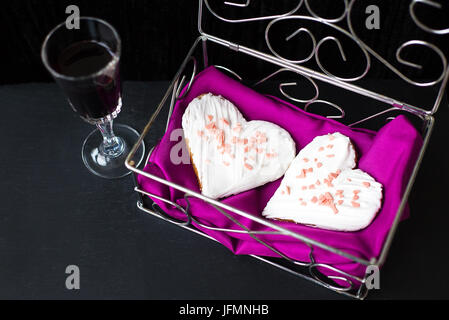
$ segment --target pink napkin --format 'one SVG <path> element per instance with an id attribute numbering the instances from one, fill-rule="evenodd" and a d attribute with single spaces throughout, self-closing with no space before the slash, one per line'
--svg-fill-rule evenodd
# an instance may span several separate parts
<path id="1" fill-rule="evenodd" d="M 404 191 L 422 144 L 422 139 L 420 135 L 404 116 L 399 116 L 387 124 L 377 132 L 364 129 L 350 128 L 334 120 L 308 113 L 279 99 L 262 95 L 223 74 L 212 66 L 197 75 L 191 89 L 185 97 L 177 102 L 170 120 L 168 130 L 154 150 L 144 170 L 200 193 L 196 177 L 191 164 L 173 164 L 170 159 L 170 149 L 180 141 L 170 141 L 170 134 L 173 130 L 181 128 L 181 120 L 185 109 L 194 98 L 201 94 L 210 92 L 216 95 L 221 95 L 235 104 L 247 120 L 263 120 L 272 122 L 287 130 L 295 141 L 298 151 L 308 144 L 316 136 L 337 132 L 350 137 L 359 157 L 358 167 L 368 173 L 384 186 L 384 198 L 382 208 L 372 223 L 365 229 L 355 232 L 330 231 L 287 222 L 272 222 L 302 235 L 340 249 L 355 256 L 368 260 L 379 255 L 388 232 L 396 215 Z M 223 199 L 222 202 L 259 217 L 263 209 L 280 184 L 279 180 L 251 190 Z M 244 234 L 211 231 L 194 224 L 197 228 L 216 239 L 236 254 L 252 254 L 264 256 L 279 257 L 278 255 L 249 236 Z M 300 241 L 287 236 L 275 235 L 259 235 L 260 239 L 292 259 L 309 262 L 310 248 Z M 209 226 L 241 230 L 240 228 L 204 201 L 190 197 L 190 213 L 201 222 Z M 363 278 L 366 267 L 353 261 L 315 246 L 313 253 L 316 262 L 328 264 L 348 273 Z M 187 204 L 181 192 L 142 176 L 138 176 L 138 182 L 144 190 L 170 199 L 185 208 Z M 226 212 L 252 230 L 273 230 L 228 211 Z M 165 212 L 176 218 L 185 219 L 185 215 L 161 201 L 153 199 Z M 325 275 L 337 275 L 328 269 L 319 269 Z"/>

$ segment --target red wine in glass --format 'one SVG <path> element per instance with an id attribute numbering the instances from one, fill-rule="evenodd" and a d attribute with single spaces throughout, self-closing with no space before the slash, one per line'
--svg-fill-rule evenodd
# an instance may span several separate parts
<path id="1" fill-rule="evenodd" d="M 94 81 L 89 85 L 73 87 L 73 86 L 63 86 L 72 106 L 80 116 L 90 122 L 95 122 L 113 113 L 120 106 L 121 94 L 121 86 L 118 67 L 112 75 L 103 74 L 96 77 Z M 95 41 L 79 41 L 69 46 L 61 52 L 55 62 L 54 69 L 61 74 L 70 77 L 81 77 L 90 75 L 105 68 L 114 57 L 114 55 L 106 45 Z"/>
<path id="2" fill-rule="evenodd" d="M 67 29 L 64 22 L 53 29 L 45 39 L 41 52 L 43 63 L 63 90 L 73 109 L 86 121 L 97 126 L 98 129 L 92 132 L 83 143 L 82 156 L 83 162 L 90 171 L 99 176 L 106 178 L 117 178 L 122 177 L 130 173 L 125 164 L 126 155 L 139 138 L 139 134 L 129 126 L 113 124 L 113 121 L 121 110 L 122 105 L 119 66 L 121 51 L 121 40 L 115 29 L 105 21 L 96 18 L 86 17 L 80 17 L 80 29 Z M 142 143 L 139 148 L 138 153 L 133 160 L 136 166 L 142 161 L 144 154 L 144 144 Z"/>

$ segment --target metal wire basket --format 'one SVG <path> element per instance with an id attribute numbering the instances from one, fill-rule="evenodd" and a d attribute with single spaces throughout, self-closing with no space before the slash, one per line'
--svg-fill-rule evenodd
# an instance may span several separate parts
<path id="1" fill-rule="evenodd" d="M 397 61 L 390 63 L 358 37 L 353 26 L 353 11 L 359 0 L 341 0 L 343 12 L 335 18 L 325 18 L 316 14 L 312 7 L 321 1 L 304 0 L 290 1 L 292 9 L 287 12 L 268 13 L 257 17 L 249 15 L 254 4 L 249 0 L 245 2 L 230 2 L 199 0 L 198 23 L 199 36 L 195 41 L 157 108 L 150 118 L 139 139 L 128 156 L 126 166 L 135 173 L 183 192 L 187 203 L 189 198 L 201 199 L 238 226 L 232 229 L 216 228 L 202 224 L 188 210 L 169 200 L 142 190 L 136 181 L 135 191 L 139 194 L 138 209 L 214 240 L 193 226 L 192 222 L 204 228 L 216 231 L 245 233 L 278 254 L 280 258 L 272 258 L 253 255 L 253 257 L 340 293 L 364 300 L 369 290 L 366 285 L 367 273 L 364 278 L 349 274 L 330 265 L 321 263 L 314 258 L 313 251 L 315 247 L 330 251 L 365 266 L 379 266 L 384 263 L 400 220 L 430 137 L 434 122 L 434 114 L 442 102 L 449 75 L 446 56 L 438 47 L 428 40 L 409 40 L 399 45 L 396 54 Z M 213 64 L 257 91 L 274 95 L 293 103 L 309 112 L 319 112 L 350 126 L 376 128 L 400 114 L 407 114 L 422 135 L 424 141 L 394 220 L 379 256 L 365 259 L 353 255 L 340 249 L 291 231 L 271 222 L 197 193 L 182 186 L 148 173 L 135 166 L 133 157 L 141 142 L 150 132 L 156 121 L 169 121 L 175 102 L 188 92 L 197 72 Z M 286 236 L 306 244 L 310 249 L 310 262 L 294 261 L 281 253 L 259 238 L 264 232 L 250 230 L 224 211 L 229 211 L 272 229 L 269 233 Z M 349 42 L 359 50 L 359 62 L 364 61 L 357 75 L 340 76 L 330 72 L 320 58 L 322 47 L 333 41 L 343 62 L 348 59 L 343 48 Z M 262 25 L 265 31 L 262 49 L 256 50 L 236 42 L 213 35 L 204 30 L 216 21 L 230 29 L 243 25 Z M 419 70 L 423 67 L 402 58 L 403 51 L 413 48 L 414 52 L 423 51 L 437 59 L 442 68 L 434 80 L 416 81 L 405 75 L 396 64 Z M 449 33 L 449 29 L 432 29 L 419 20 L 417 10 L 419 6 L 428 6 L 436 10 L 442 7 L 439 3 L 427 0 L 414 0 L 409 3 L 408 17 L 418 31 L 422 32 L 424 39 L 441 37 Z M 300 59 L 287 58 L 276 45 L 289 43 L 294 37 L 301 37 L 302 45 L 306 36 L 311 51 Z M 400 79 L 403 90 L 389 91 L 389 84 L 379 87 L 379 82 L 366 77 L 375 67 L 385 69 Z M 176 208 L 187 217 L 183 220 L 174 219 L 160 209 L 149 197 L 159 200 Z M 260 77 L 255 80 L 243 76 L 238 72 L 242 66 L 249 67 Z M 364 104 L 364 108 L 343 104 L 348 95 Z M 324 267 L 337 275 L 326 276 L 318 271 Z M 291 24 L 273 35 L 273 29 L 284 23 Z M 323 36 L 318 42 L 315 34 L 324 30 L 332 35 Z M 230 12 L 237 11 L 230 19 L 217 12 Z M 409 102 L 408 98 L 416 98 L 420 106 Z M 311 98 L 298 98 L 298 92 Z M 406 93 L 406 98 L 397 96 L 401 93 Z M 181 95 L 182 88 L 187 88 Z"/>

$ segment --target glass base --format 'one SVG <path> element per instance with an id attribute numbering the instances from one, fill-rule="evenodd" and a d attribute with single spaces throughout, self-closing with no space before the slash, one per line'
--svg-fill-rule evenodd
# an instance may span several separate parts
<path id="1" fill-rule="evenodd" d="M 113 123 L 113 129 L 114 133 L 123 143 L 123 149 L 114 156 L 106 156 L 102 149 L 103 136 L 98 129 L 92 131 L 84 141 L 82 149 L 82 158 L 85 165 L 92 173 L 103 178 L 111 179 L 115 179 L 123 177 L 131 173 L 125 166 L 125 161 L 131 149 L 139 138 L 138 132 L 132 128 L 126 125 L 118 124 Z M 145 151 L 146 150 L 143 141 L 133 157 L 136 167 L 140 164 L 144 157 Z"/>

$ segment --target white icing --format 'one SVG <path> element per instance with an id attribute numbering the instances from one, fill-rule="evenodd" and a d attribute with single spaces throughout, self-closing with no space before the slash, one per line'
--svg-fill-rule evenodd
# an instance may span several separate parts
<path id="1" fill-rule="evenodd" d="M 280 178 L 285 172 L 295 156 L 295 144 L 288 132 L 280 127 L 270 122 L 254 120 L 248 122 L 231 102 L 220 96 L 216 96 L 209 93 L 195 99 L 189 104 L 183 116 L 182 125 L 187 143 L 202 186 L 202 194 L 215 199 L 224 197 L 242 192 L 262 185 Z"/>
<path id="2" fill-rule="evenodd" d="M 339 133 L 316 137 L 313 141 L 300 151 L 285 174 L 280 186 L 268 203 L 263 212 L 264 217 L 273 219 L 288 220 L 303 224 L 311 225 L 325 229 L 343 231 L 355 231 L 365 228 L 371 223 L 381 206 L 382 194 L 382 185 L 374 180 L 370 175 L 359 169 L 353 169 L 356 165 L 356 155 L 349 138 Z M 322 201 L 326 195 L 330 195 L 327 200 Z M 318 167 L 317 163 L 322 163 L 322 167 Z M 335 155 L 329 159 L 328 155 Z M 310 167 L 313 171 L 308 171 Z M 302 170 L 306 170 L 305 175 Z"/>

